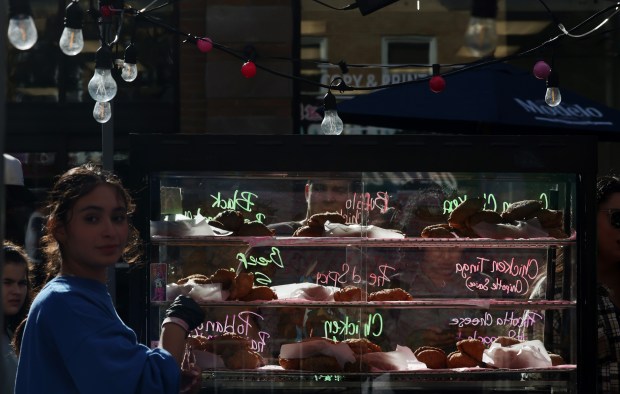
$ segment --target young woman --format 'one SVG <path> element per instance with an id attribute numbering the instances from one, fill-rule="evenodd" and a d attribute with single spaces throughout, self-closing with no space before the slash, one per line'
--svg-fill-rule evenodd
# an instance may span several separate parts
<path id="1" fill-rule="evenodd" d="M 135 230 L 128 222 L 133 209 L 131 198 L 116 176 L 91 165 L 84 165 L 71 169 L 59 177 L 50 193 L 48 206 L 49 212 L 46 233 L 43 239 L 47 260 L 59 274 L 46 284 L 34 300 L 24 331 L 16 380 L 16 393 L 60 392 L 67 393 L 178 393 L 180 389 L 180 371 L 187 333 L 202 322 L 205 314 L 190 297 L 178 297 L 169 308 L 161 330 L 160 348 L 150 349 L 137 342 L 135 333 L 122 322 L 116 313 L 106 286 L 107 270 L 123 258 L 127 261 L 134 261 L 138 237 Z"/>
<path id="2" fill-rule="evenodd" d="M 2 356 L 4 357 L 7 376 L 8 387 L 11 393 L 14 385 L 17 366 L 17 355 L 14 349 L 10 345 L 15 332 L 18 326 L 27 315 L 31 299 L 31 286 L 29 277 L 30 273 L 29 260 L 24 250 L 20 247 L 8 241 L 4 241 L 3 248 L 4 262 L 3 266 L 2 299 L 4 318 L 4 322 L 2 342 Z"/>
<path id="3" fill-rule="evenodd" d="M 620 392 L 620 271 L 620 179 L 616 176 L 603 176 L 598 179 L 596 198 L 598 208 L 597 217 L 598 258 L 597 273 L 600 284 L 598 291 L 598 339 L 599 391 L 606 393 L 615 393 Z"/>

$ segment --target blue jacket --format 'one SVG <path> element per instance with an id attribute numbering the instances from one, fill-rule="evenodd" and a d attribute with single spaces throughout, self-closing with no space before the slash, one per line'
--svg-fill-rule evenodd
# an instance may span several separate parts
<path id="1" fill-rule="evenodd" d="M 178 366 L 172 356 L 163 349 L 151 349 L 138 343 L 135 333 L 121 321 L 115 310 L 106 286 L 102 283 L 93 280 L 75 277 L 65 276 L 55 278 L 46 285 L 33 302 L 26 325 L 22 342 L 17 374 L 15 393 L 128 393 L 178 393 L 180 374 Z"/>

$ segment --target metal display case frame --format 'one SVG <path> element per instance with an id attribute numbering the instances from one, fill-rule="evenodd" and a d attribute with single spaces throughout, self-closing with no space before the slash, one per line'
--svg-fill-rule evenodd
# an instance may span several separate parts
<path id="1" fill-rule="evenodd" d="M 446 135 L 333 136 L 274 135 L 130 135 L 130 186 L 136 192 L 136 224 L 145 240 L 150 240 L 149 220 L 160 216 L 159 200 L 151 197 L 159 191 L 159 186 L 150 183 L 151 174 L 165 172 L 233 171 L 241 176 L 246 172 L 362 172 L 367 171 L 390 172 L 415 171 L 432 173 L 450 171 L 508 173 L 558 173 L 574 175 L 576 180 L 575 207 L 576 257 L 576 318 L 577 387 L 569 387 L 569 392 L 590 392 L 597 376 L 596 363 L 586 361 L 596 359 L 596 273 L 592 266 L 595 262 L 595 218 L 591 207 L 595 207 L 595 189 L 597 169 L 597 138 L 589 136 Z M 148 265 L 152 255 L 147 241 L 145 265 L 132 270 L 128 294 L 132 299 L 129 325 L 136 330 L 141 341 L 147 344 L 152 339 L 150 313 Z M 298 377 L 273 377 L 268 386 L 258 389 L 307 391 L 329 389 L 360 390 L 366 376 L 352 374 L 341 383 L 310 382 L 298 373 Z M 392 374 L 393 383 L 388 390 L 431 390 L 438 389 L 436 376 L 419 374 L 413 379 L 405 374 Z M 252 389 L 252 375 L 230 371 L 220 373 L 216 379 L 226 379 L 226 390 Z M 478 392 L 482 387 L 444 375 L 442 390 Z M 556 392 L 553 387 L 534 387 L 526 381 L 513 380 L 502 392 Z M 486 373 L 485 379 L 505 379 L 504 373 L 500 372 Z M 204 375 L 207 387 L 211 375 Z"/>

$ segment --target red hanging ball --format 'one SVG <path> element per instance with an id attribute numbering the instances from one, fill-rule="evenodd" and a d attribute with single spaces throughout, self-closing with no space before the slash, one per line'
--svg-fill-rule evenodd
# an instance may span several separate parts
<path id="1" fill-rule="evenodd" d="M 252 61 L 248 61 L 243 64 L 241 70 L 242 74 L 247 78 L 251 78 L 255 76 L 257 71 L 256 66 Z"/>
<path id="2" fill-rule="evenodd" d="M 198 46 L 199 51 L 206 53 L 212 50 L 213 46 L 213 44 L 210 38 L 204 37 L 202 38 L 198 38 L 196 42 L 197 48 Z"/>
<path id="3" fill-rule="evenodd" d="M 431 78 L 429 82 L 429 86 L 431 91 L 435 93 L 439 93 L 442 92 L 445 88 L 446 84 L 445 80 L 442 76 L 438 75 L 436 75 Z"/>

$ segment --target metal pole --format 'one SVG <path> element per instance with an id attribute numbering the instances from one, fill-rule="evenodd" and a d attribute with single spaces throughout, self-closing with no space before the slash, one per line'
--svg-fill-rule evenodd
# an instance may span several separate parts
<path id="1" fill-rule="evenodd" d="M 108 122 L 102 124 L 101 128 L 102 138 L 102 163 L 104 169 L 112 172 L 114 169 L 113 161 L 114 147 L 114 110 L 113 99 L 111 105 L 112 116 Z M 111 296 L 114 305 L 116 305 L 116 266 L 111 266 L 108 268 L 107 279 L 108 290 Z"/>
<path id="2" fill-rule="evenodd" d="M 4 155 L 5 149 L 6 121 L 6 111 L 7 79 L 7 65 L 6 61 L 7 55 L 7 30 L 8 26 L 7 22 L 8 16 L 6 5 L 1 5 L 0 8 L 0 154 Z M 4 157 L 0 162 L 0 178 L 2 186 L 0 190 L 0 241 L 4 242 L 5 230 L 5 207 L 4 168 Z M 0 392 L 4 393 L 9 391 L 9 386 L 7 372 L 3 355 L 0 358 Z M 1 341 L 4 341 L 6 336 L 4 332 L 4 312 L 0 316 L 0 325 L 3 329 Z M 4 254 L 0 252 L 0 267 L 4 267 Z M 2 293 L 0 290 L 0 305 L 3 305 L 2 298 Z M 0 279 L 2 279 L 4 269 L 0 269 Z"/>

